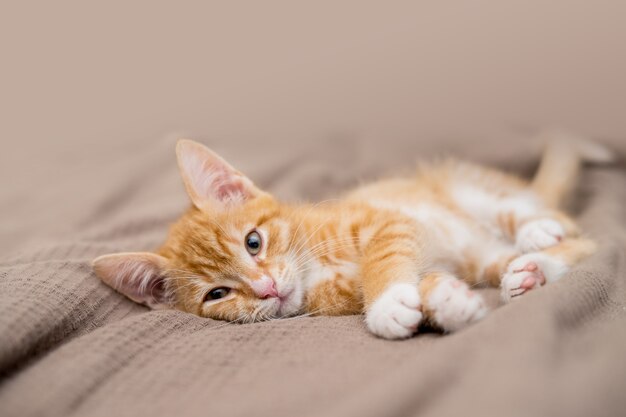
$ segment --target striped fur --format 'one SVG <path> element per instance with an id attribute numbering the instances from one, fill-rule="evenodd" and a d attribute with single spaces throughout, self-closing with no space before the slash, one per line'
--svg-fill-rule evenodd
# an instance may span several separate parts
<path id="1" fill-rule="evenodd" d="M 97 274 L 117 290 L 152 307 L 175 308 L 205 317 L 244 322 L 299 315 L 340 315 L 365 313 L 369 330 L 384 338 L 410 337 L 424 320 L 449 332 L 482 318 L 487 312 L 482 300 L 466 286 L 483 283 L 502 287 L 505 302 L 545 283 L 561 277 L 570 267 L 596 250 L 593 242 L 581 236 L 575 222 L 557 207 L 573 179 L 555 179 L 559 196 L 549 195 L 552 166 L 568 166 L 570 175 L 576 175 L 585 155 L 574 150 L 562 153 L 567 160 L 561 160 L 553 147 L 548 149 L 537 181 L 529 182 L 495 170 L 451 160 L 421 166 L 414 177 L 384 180 L 360 187 L 341 200 L 295 205 L 280 203 L 208 149 L 191 141 L 180 141 L 177 151 L 183 180 L 194 205 L 172 226 L 168 237 L 157 254 L 122 254 L 99 257 L 94 263 Z M 246 250 L 245 239 L 252 230 L 258 232 L 262 240 L 260 252 L 253 256 Z M 254 283 L 274 281 L 276 296 L 260 297 Z M 211 290 L 222 287 L 230 289 L 227 296 L 217 299 L 206 298 Z M 142 294 L 142 289 L 156 288 L 150 283 L 158 279 L 160 293 Z M 559 277 L 545 276 L 558 270 Z"/>

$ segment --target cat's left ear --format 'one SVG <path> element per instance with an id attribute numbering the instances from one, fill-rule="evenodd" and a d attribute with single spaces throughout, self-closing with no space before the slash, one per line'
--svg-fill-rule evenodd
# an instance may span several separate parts
<path id="1" fill-rule="evenodd" d="M 205 207 L 226 206 L 241 204 L 247 200 L 264 194 L 244 175 L 235 169 L 222 158 L 200 143 L 185 139 L 180 139 L 177 144 L 176 149 L 179 168 L 188 194 L 195 206 L 199 208 Z"/>
<path id="2" fill-rule="evenodd" d="M 171 307 L 170 295 L 166 287 L 166 277 L 164 273 L 167 267 L 167 260 L 163 257 L 153 253 L 145 252 L 120 253 L 101 256 L 95 259 L 92 265 L 97 276 L 104 282 L 119 292 L 138 303 L 144 304 L 154 309 Z"/>

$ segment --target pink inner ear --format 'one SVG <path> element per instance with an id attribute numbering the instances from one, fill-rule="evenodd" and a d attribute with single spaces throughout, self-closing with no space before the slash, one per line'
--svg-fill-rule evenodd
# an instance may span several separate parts
<path id="1" fill-rule="evenodd" d="M 203 164 L 203 168 L 196 179 L 196 189 L 202 190 L 203 196 L 217 200 L 223 203 L 240 203 L 253 196 L 245 183 L 246 179 L 239 174 L 227 168 L 207 161 Z"/>
<path id="2" fill-rule="evenodd" d="M 166 296 L 165 277 L 158 275 L 154 275 L 143 280 L 138 287 L 136 283 L 127 283 L 127 291 L 129 292 L 128 297 L 133 298 L 134 297 L 144 303 L 152 307 L 160 304 L 164 304 L 166 300 Z"/>
<path id="3" fill-rule="evenodd" d="M 182 146 L 180 163 L 183 175 L 186 179 L 189 194 L 196 205 L 201 205 L 208 201 L 216 201 L 222 203 L 240 203 L 252 197 L 252 184 L 243 176 L 218 157 L 207 150 L 195 145 L 186 147 Z"/>
<path id="4" fill-rule="evenodd" d="M 219 200 L 223 202 L 230 201 L 236 202 L 243 201 L 251 197 L 251 194 L 247 190 L 241 179 L 231 178 L 229 182 L 225 182 L 218 185 L 217 189 L 214 189 L 214 196 Z"/>
<path id="5" fill-rule="evenodd" d="M 94 261 L 94 268 L 97 275 L 106 283 L 135 301 L 154 307 L 168 304 L 167 296 L 166 279 L 162 272 L 162 259 L 158 255 L 143 253 L 132 253 L 128 254 L 116 254 L 103 256 Z"/>

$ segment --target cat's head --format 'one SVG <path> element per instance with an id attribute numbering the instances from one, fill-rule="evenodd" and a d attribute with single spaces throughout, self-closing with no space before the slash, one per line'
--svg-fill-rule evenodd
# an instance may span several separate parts
<path id="1" fill-rule="evenodd" d="M 156 308 L 176 308 L 206 317 L 228 320 L 251 321 L 295 314 L 303 307 L 304 293 L 296 240 L 297 226 L 290 208 L 279 203 L 270 195 L 260 190 L 245 176 L 204 146 L 189 140 L 180 140 L 177 145 L 178 164 L 193 207 L 172 226 L 166 242 L 158 253 L 121 253 L 101 256 L 94 261 L 94 271 L 106 283 L 135 301 Z"/>

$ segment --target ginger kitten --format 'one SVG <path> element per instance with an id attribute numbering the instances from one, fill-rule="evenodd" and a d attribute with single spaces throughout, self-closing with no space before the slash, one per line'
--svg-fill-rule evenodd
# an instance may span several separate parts
<path id="1" fill-rule="evenodd" d="M 573 265 L 596 250 L 594 242 L 582 236 L 574 221 L 558 207 L 573 187 L 582 161 L 609 162 L 612 154 L 597 144 L 579 140 L 551 140 L 535 178 L 529 182 L 489 168 L 451 160 L 420 166 L 416 176 L 379 181 L 354 190 L 341 201 L 316 204 L 285 204 L 255 186 L 250 180 L 205 146 L 185 139 L 177 143 L 178 166 L 193 206 L 172 226 L 168 238 L 157 253 L 121 253 L 102 256 L 93 261 L 95 272 L 103 281 L 136 302 L 155 308 L 175 308 L 201 316 L 230 321 L 247 322 L 305 314 L 340 315 L 365 313 L 366 325 L 373 334 L 390 339 L 405 338 L 413 335 L 424 321 L 445 331 L 454 331 L 483 318 L 488 311 L 480 295 L 470 290 L 469 285 L 484 283 L 500 287 L 503 300 L 507 302 L 564 276 Z"/>

